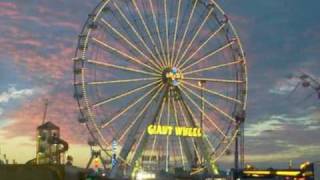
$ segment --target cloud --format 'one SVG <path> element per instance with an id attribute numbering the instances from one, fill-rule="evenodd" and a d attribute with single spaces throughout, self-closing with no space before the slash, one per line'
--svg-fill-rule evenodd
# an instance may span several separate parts
<path id="1" fill-rule="evenodd" d="M 296 87 L 300 81 L 299 79 L 295 78 L 291 78 L 289 79 L 282 79 L 277 81 L 273 88 L 269 89 L 269 93 L 280 95 L 286 95 L 293 91 Z"/>
<path id="2" fill-rule="evenodd" d="M 15 64 L 21 74 L 25 74 L 21 77 L 28 80 L 35 81 L 42 79 L 48 79 L 53 80 L 62 79 L 66 77 L 69 73 L 71 78 L 72 67 L 72 63 L 71 59 L 75 50 L 74 46 L 71 40 L 68 39 L 63 36 L 47 36 L 45 32 L 40 32 L 36 34 L 25 30 L 15 26 L 5 26 L 3 22 L 0 21 L 0 26 L 5 28 L 0 30 L 1 34 L 4 34 L 0 38 L 0 44 L 2 44 L 0 51 L 1 62 L 5 60 L 10 59 L 13 64 Z"/>
<path id="3" fill-rule="evenodd" d="M 7 91 L 8 92 L 2 92 L 0 95 L 0 104 L 3 103 L 7 103 L 11 100 L 19 99 L 29 96 L 33 95 L 35 90 L 33 89 L 24 89 L 18 90 L 14 87 L 10 87 Z"/>
<path id="4" fill-rule="evenodd" d="M 11 119 L 0 119 L 0 128 L 3 128 L 9 125 L 13 122 Z M 1 114 L 0 114 L 1 117 L 3 115 Z M 1 133 L 0 135 L 1 137 Z"/>
<path id="5" fill-rule="evenodd" d="M 22 78 L 33 82 L 37 82 L 47 83 L 53 80 L 64 79 L 70 75 L 69 78 L 72 78 L 72 59 L 77 41 L 77 34 L 81 31 L 82 22 L 77 17 L 76 13 L 70 11 L 70 9 L 65 7 L 60 7 L 53 3 L 45 1 L 40 1 L 39 3 L 31 5 L 30 3 L 19 2 L 13 3 L 0 3 L 0 15 L 4 16 L 0 20 L 0 34 L 3 34 L 0 38 L 0 44 L 2 44 L 0 51 L 0 61 L 11 61 L 19 71 L 20 74 L 23 74 Z M 71 3 L 65 3 L 69 6 L 75 6 Z M 79 10 L 81 5 L 75 5 Z"/>
<path id="6" fill-rule="evenodd" d="M 14 120 L 6 117 L 8 111 L 10 111 L 10 108 L 9 108 L 12 102 L 14 102 L 14 103 L 18 100 L 19 104 L 20 104 L 34 96 L 37 92 L 41 92 L 40 91 L 38 88 L 28 89 L 27 88 L 23 89 L 16 89 L 15 85 L 10 87 L 6 90 L 8 91 L 2 92 L 0 94 L 0 116 L 2 117 L 0 120 L 0 128 L 5 127 L 13 123 Z"/>
<path id="7" fill-rule="evenodd" d="M 289 123 L 294 124 L 307 126 L 309 125 L 313 125 L 313 124 L 316 120 L 315 114 L 317 114 L 317 110 L 316 112 L 308 114 L 309 115 L 295 116 L 292 115 L 292 116 L 284 114 L 282 115 L 275 115 L 271 116 L 271 119 L 276 119 L 283 122 L 284 123 Z"/>
<path id="8" fill-rule="evenodd" d="M 290 145 L 284 149 L 276 151 L 272 151 L 256 154 L 246 153 L 245 158 L 246 163 L 250 163 L 248 164 L 254 163 L 254 165 L 258 165 L 259 167 L 257 168 L 262 168 L 261 165 L 267 167 L 265 166 L 269 166 L 265 164 L 271 164 L 269 165 L 275 168 L 276 168 L 277 165 L 283 168 L 283 163 L 289 162 L 290 160 L 294 160 L 295 163 L 301 163 L 307 161 L 311 161 L 312 163 L 315 159 L 312 157 L 316 157 L 320 152 L 320 146 L 318 145 L 308 145 L 304 146 L 294 145 Z M 232 163 L 233 161 L 233 157 L 231 156 L 226 156 L 221 159 L 224 163 Z"/>
<path id="9" fill-rule="evenodd" d="M 16 4 L 11 2 L 0 2 L 0 7 L 3 8 L 1 7 L 6 8 L 16 8 Z"/>
<path id="10" fill-rule="evenodd" d="M 302 131 L 309 131 L 316 130 L 320 128 L 320 121 L 318 120 L 319 114 L 318 110 L 314 111 L 313 107 L 309 108 L 307 108 L 304 112 L 300 112 L 303 114 L 295 114 L 289 115 L 287 114 L 271 115 L 268 117 L 261 119 L 257 120 L 257 123 L 253 123 L 249 124 L 247 128 L 245 130 L 245 135 L 251 137 L 255 137 L 265 135 L 267 135 L 263 133 L 270 132 L 272 132 L 274 135 L 276 131 L 277 132 L 291 130 L 291 128 L 298 128 L 300 125 Z"/>
<path id="11" fill-rule="evenodd" d="M 0 128 L 4 127 L 9 124 L 7 123 L 10 123 L 10 121 L 6 119 L 3 119 L 1 118 L 0 121 Z M 4 113 L 4 109 L 0 107 L 0 118 L 1 116 L 2 118 L 3 113 Z"/>
<path id="12" fill-rule="evenodd" d="M 311 107 L 303 111 L 290 114 L 276 114 L 267 116 L 261 119 L 258 119 L 256 124 L 252 123 L 245 129 L 245 139 L 246 162 L 249 162 L 264 166 L 267 165 L 275 167 L 283 167 L 284 162 L 288 162 L 289 160 L 293 160 L 296 162 L 302 162 L 308 160 L 312 162 L 319 152 L 320 143 L 313 138 L 320 136 L 320 123 L 319 118 L 320 112 L 317 108 Z"/>
<path id="13" fill-rule="evenodd" d="M 64 92 L 52 92 L 52 94 L 48 93 L 45 97 L 41 97 L 41 96 L 26 100 L 26 102 L 19 107 L 11 110 L 4 115 L 6 119 L 10 120 L 10 124 L 6 125 L 2 135 L 7 138 L 10 138 L 22 136 L 28 136 L 33 137 L 35 133 L 36 129 L 41 123 L 43 119 L 44 107 L 44 98 L 49 98 L 49 103 L 46 120 L 54 123 L 60 127 L 61 133 L 62 138 L 66 140 L 71 143 L 75 143 L 80 144 L 86 143 L 87 137 L 87 130 L 84 126 L 80 125 L 77 121 L 77 117 L 78 113 L 77 105 L 72 95 L 63 91 Z"/>
<path id="14" fill-rule="evenodd" d="M 9 2 L 0 2 L 0 15 L 3 16 L 14 16 L 18 14 L 17 9 L 17 7 L 15 3 Z"/>
<path id="15" fill-rule="evenodd" d="M 246 128 L 245 132 L 245 136 L 258 136 L 262 135 L 262 133 L 269 131 L 281 130 L 282 129 L 280 121 L 276 119 L 270 118 L 270 120 L 259 122 L 258 122 L 255 124 L 250 124 L 248 128 Z"/>
<path id="16" fill-rule="evenodd" d="M 303 146 L 295 145 L 291 145 L 291 147 L 289 147 L 285 150 L 277 152 L 267 153 L 269 154 L 257 155 L 250 155 L 246 156 L 248 161 L 255 162 L 272 161 L 276 161 L 280 162 L 287 161 L 291 159 L 311 159 L 309 158 L 320 153 L 320 146 L 314 145 Z"/>

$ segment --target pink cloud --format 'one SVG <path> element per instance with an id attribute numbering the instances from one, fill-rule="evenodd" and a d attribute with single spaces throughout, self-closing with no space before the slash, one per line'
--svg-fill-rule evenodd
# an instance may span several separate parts
<path id="1" fill-rule="evenodd" d="M 48 8 L 47 5 L 39 5 L 35 8 L 36 15 L 31 15 L 27 14 L 24 10 L 25 6 L 20 5 L 20 6 L 14 3 L 8 2 L 0 2 L 0 15 L 3 16 L 7 16 L 8 19 L 15 21 L 31 21 L 36 23 L 45 27 L 53 27 L 58 26 L 66 29 L 70 29 L 75 30 L 75 31 L 80 30 L 81 22 L 75 22 L 72 18 L 72 14 L 69 13 L 71 12 L 65 11 L 58 11 L 52 8 Z"/>
<path id="2" fill-rule="evenodd" d="M 1 7 L 6 8 L 10 8 L 15 9 L 17 7 L 15 3 L 9 2 L 0 2 L 0 7 L 3 8 Z"/>
<path id="3" fill-rule="evenodd" d="M 37 47 L 40 48 L 38 47 L 42 47 L 43 44 L 39 41 L 34 39 L 25 39 L 23 40 L 22 40 L 18 43 L 25 45 Z"/>
<path id="4" fill-rule="evenodd" d="M 30 78 L 30 81 L 34 77 L 42 74 L 51 77 L 49 78 L 59 79 L 63 78 L 66 72 L 72 72 L 72 63 L 71 59 L 75 50 L 73 47 L 69 47 L 66 43 L 67 41 L 56 42 L 52 44 L 43 41 L 43 40 L 36 37 L 30 33 L 23 30 L 19 28 L 13 27 L 6 28 L 4 34 L 7 36 L 0 37 L 0 43 L 2 44 L 2 48 L 0 50 L 0 56 L 7 56 L 11 57 L 13 63 L 17 65 L 25 71 L 29 75 L 23 78 Z"/>
<path id="5" fill-rule="evenodd" d="M 72 67 L 71 60 L 67 62 L 67 59 L 70 59 L 74 50 L 73 48 L 66 48 L 64 49 L 60 49 L 58 50 L 62 50 L 56 54 L 50 54 L 41 56 L 38 52 L 36 52 L 32 49 L 28 50 L 28 49 L 23 50 L 19 49 L 16 49 L 16 54 L 12 54 L 13 60 L 16 64 L 23 67 L 27 70 L 28 74 L 32 76 L 36 76 L 40 74 L 44 74 L 54 79 L 62 79 L 64 76 L 66 72 L 70 72 Z"/>
<path id="6" fill-rule="evenodd" d="M 68 28 L 72 29 L 76 31 L 79 31 L 81 27 L 79 26 L 82 24 L 78 23 L 77 23 L 65 21 L 66 22 L 56 22 L 51 25 L 56 26 L 64 28 Z"/>
<path id="7" fill-rule="evenodd" d="M 61 92 L 59 93 L 53 94 L 46 97 L 50 100 L 48 110 L 47 116 L 47 120 L 52 122 L 59 126 L 61 131 L 62 137 L 70 143 L 86 143 L 86 135 L 87 131 L 85 127 L 81 125 L 77 122 L 77 114 L 78 112 L 77 105 L 71 94 Z M 8 138 L 12 138 L 18 136 L 29 136 L 34 137 L 36 133 L 36 128 L 41 124 L 43 117 L 44 108 L 44 104 L 43 97 L 38 97 L 29 100 L 20 107 L 13 111 L 7 114 L 7 118 L 13 120 L 5 129 L 4 137 Z"/>
<path id="8" fill-rule="evenodd" d="M 3 16 L 14 16 L 18 15 L 17 7 L 15 3 L 7 2 L 0 2 L 0 15 Z"/>

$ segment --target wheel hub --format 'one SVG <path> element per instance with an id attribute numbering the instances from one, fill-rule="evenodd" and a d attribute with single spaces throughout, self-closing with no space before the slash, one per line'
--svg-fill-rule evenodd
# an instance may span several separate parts
<path id="1" fill-rule="evenodd" d="M 168 83 L 172 86 L 178 86 L 180 84 L 180 80 L 184 79 L 183 78 L 183 75 L 181 71 L 175 67 L 171 67 L 173 68 L 166 68 L 163 72 L 162 76 L 163 80 L 164 83 Z"/>

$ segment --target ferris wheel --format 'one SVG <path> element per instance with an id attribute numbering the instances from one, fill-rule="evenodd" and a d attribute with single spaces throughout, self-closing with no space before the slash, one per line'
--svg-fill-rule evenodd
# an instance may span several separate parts
<path id="1" fill-rule="evenodd" d="M 117 157 L 118 163 L 112 171 L 118 171 L 122 168 L 138 166 L 142 169 L 149 170 L 170 171 L 174 168 L 180 167 L 188 171 L 196 164 L 201 164 L 207 168 L 224 154 L 234 139 L 239 129 L 239 116 L 244 113 L 246 107 L 247 77 L 246 61 L 240 40 L 231 22 L 217 3 L 211 0 L 102 0 L 89 16 L 79 37 L 78 46 L 74 60 L 74 78 L 75 96 L 78 101 L 81 113 L 80 122 L 85 123 L 91 134 L 97 141 L 102 149 L 110 149 L 112 142 L 117 141 L 118 145 Z"/>

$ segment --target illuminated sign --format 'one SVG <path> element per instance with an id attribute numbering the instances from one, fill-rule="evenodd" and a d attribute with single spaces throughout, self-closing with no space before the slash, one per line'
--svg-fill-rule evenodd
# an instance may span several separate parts
<path id="1" fill-rule="evenodd" d="M 202 137 L 202 132 L 200 128 L 188 127 L 179 126 L 153 125 L 149 125 L 147 128 L 147 133 L 150 135 L 165 135 L 169 136 L 174 135 L 174 136 L 191 137 Z"/>

